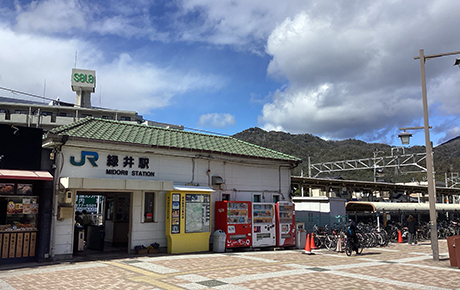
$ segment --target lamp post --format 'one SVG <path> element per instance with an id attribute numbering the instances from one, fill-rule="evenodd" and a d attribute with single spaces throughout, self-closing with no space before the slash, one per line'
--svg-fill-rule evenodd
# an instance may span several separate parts
<path id="1" fill-rule="evenodd" d="M 424 55 L 424 50 L 420 49 L 418 57 L 414 57 L 415 60 L 418 59 L 420 60 L 421 75 L 422 95 L 424 122 L 424 127 L 404 128 L 407 129 L 419 129 L 423 128 L 425 133 L 426 163 L 428 187 L 429 201 L 429 210 L 431 234 L 431 247 L 434 261 L 439 261 L 439 250 L 437 234 L 436 207 L 436 190 L 434 180 L 433 170 L 432 147 L 430 139 L 428 109 L 425 65 L 426 59 L 436 58 L 451 55 L 455 55 L 460 54 L 460 51 L 430 55 Z M 413 135 L 404 131 L 399 136 L 403 142 L 407 142 L 402 144 L 408 144 L 408 139 Z M 460 59 L 457 59 L 454 65 L 460 65 Z"/>

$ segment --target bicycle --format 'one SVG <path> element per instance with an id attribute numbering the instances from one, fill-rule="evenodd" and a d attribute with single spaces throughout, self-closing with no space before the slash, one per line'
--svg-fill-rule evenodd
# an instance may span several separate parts
<path id="1" fill-rule="evenodd" d="M 353 242 L 349 241 L 349 240 L 348 236 L 345 243 L 345 251 L 347 256 L 351 256 L 351 255 L 353 251 Z M 364 247 L 361 241 L 360 242 L 358 238 L 357 244 L 358 243 L 357 247 L 358 249 L 357 253 L 358 255 L 362 254 Z"/>

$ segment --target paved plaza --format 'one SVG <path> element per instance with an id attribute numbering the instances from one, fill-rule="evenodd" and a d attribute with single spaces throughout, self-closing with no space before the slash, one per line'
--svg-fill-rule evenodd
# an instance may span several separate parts
<path id="1" fill-rule="evenodd" d="M 70 290 L 75 289 L 128 289 L 145 290 L 168 289 L 233 289 L 237 290 L 256 289 L 300 289 L 304 290 L 315 289 L 393 289 L 397 290 L 408 289 L 460 289 L 460 269 L 450 266 L 447 249 L 446 240 L 439 240 L 440 262 L 432 261 L 430 243 L 426 242 L 418 246 L 412 246 L 405 244 L 392 244 L 383 248 L 365 249 L 362 255 L 347 257 L 344 253 L 330 252 L 326 250 L 313 250 L 314 255 L 302 254 L 302 250 L 257 251 L 176 255 L 151 255 L 93 261 L 69 261 L 51 265 L 43 264 L 29 264 L 25 267 L 13 269 L 2 267 L 0 273 L 0 289 L 11 290 L 48 289 Z"/>

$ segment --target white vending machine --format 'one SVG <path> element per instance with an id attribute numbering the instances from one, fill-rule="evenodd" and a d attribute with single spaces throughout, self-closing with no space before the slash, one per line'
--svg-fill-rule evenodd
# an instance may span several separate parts
<path id="1" fill-rule="evenodd" d="M 263 247 L 276 246 L 276 231 L 275 208 L 275 204 L 271 203 L 253 203 L 252 217 L 252 247 Z"/>

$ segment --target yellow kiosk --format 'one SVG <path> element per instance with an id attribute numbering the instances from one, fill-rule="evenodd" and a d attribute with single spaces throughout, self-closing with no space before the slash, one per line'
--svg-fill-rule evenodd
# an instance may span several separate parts
<path id="1" fill-rule="evenodd" d="M 166 199 L 166 235 L 168 243 L 167 248 L 167 252 L 171 254 L 209 251 L 209 240 L 211 227 L 210 223 L 211 219 L 211 210 L 210 206 L 211 202 L 211 191 L 200 191 L 176 190 L 167 192 Z"/>

